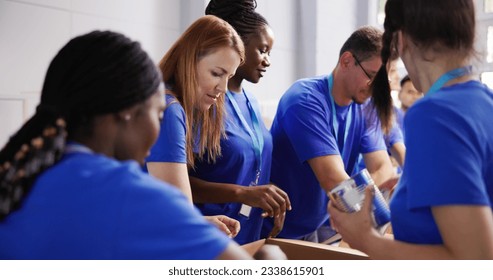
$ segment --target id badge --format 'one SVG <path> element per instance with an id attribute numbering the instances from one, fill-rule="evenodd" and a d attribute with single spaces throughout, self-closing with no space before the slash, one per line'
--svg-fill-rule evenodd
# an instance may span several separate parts
<path id="1" fill-rule="evenodd" d="M 240 209 L 239 214 L 249 219 L 252 208 L 251 206 L 244 204 L 243 203 Z M 254 186 L 258 185 L 258 181 L 260 176 L 260 170 L 257 170 L 255 176 L 255 180 L 251 182 L 249 186 Z"/>
<path id="2" fill-rule="evenodd" d="M 247 218 L 249 218 L 252 208 L 251 206 L 244 204 L 243 203 L 240 209 L 239 214 Z"/>

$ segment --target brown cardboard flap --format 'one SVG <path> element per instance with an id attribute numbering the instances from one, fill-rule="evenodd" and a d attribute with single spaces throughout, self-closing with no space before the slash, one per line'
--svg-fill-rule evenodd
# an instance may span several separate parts
<path id="1" fill-rule="evenodd" d="M 242 245 L 241 247 L 244 249 L 252 256 L 265 244 L 266 244 L 266 240 L 265 239 L 261 239 L 261 240 L 256 241 L 246 244 Z"/>
<path id="2" fill-rule="evenodd" d="M 367 255 L 357 250 L 322 244 L 305 241 L 297 240 L 274 238 L 267 239 L 263 239 L 241 246 L 252 255 L 264 244 L 269 244 L 278 245 L 284 252 L 289 260 L 361 260 L 368 259 Z"/>

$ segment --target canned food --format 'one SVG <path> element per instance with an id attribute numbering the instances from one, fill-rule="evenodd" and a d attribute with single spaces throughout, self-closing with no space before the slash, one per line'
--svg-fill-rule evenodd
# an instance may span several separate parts
<path id="1" fill-rule="evenodd" d="M 359 211 L 362 207 L 365 196 L 365 190 L 367 186 L 374 185 L 374 182 L 366 168 L 358 173 L 337 185 L 334 189 L 330 191 L 328 195 L 333 203 L 336 203 L 337 207 L 346 212 L 350 213 Z M 375 186 L 375 194 L 373 198 L 373 207 L 372 215 L 375 227 L 379 228 L 387 224 L 390 220 L 390 211 L 388 205 L 379 189 Z"/>

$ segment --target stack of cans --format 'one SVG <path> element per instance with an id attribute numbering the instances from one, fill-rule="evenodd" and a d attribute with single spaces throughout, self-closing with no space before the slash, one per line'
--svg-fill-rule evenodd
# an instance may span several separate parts
<path id="1" fill-rule="evenodd" d="M 374 185 L 374 182 L 366 168 L 358 173 L 337 185 L 334 189 L 329 192 L 329 196 L 332 202 L 336 204 L 339 209 L 349 213 L 359 211 L 362 207 L 365 196 L 365 190 L 367 186 Z M 390 211 L 388 205 L 379 189 L 375 185 L 375 194 L 373 200 L 373 212 L 374 226 L 378 229 L 386 225 L 390 220 Z"/>

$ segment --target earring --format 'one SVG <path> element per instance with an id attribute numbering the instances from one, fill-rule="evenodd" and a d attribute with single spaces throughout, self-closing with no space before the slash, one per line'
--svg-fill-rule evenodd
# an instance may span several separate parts
<path id="1" fill-rule="evenodd" d="M 131 115 L 130 114 L 126 114 L 124 117 L 125 122 L 126 121 L 129 121 L 131 119 Z"/>

